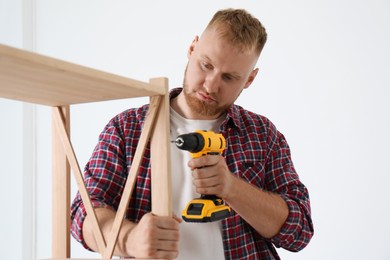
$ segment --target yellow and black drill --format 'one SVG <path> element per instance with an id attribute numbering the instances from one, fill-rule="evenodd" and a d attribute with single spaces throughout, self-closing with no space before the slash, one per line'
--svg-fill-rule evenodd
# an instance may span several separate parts
<path id="1" fill-rule="evenodd" d="M 220 154 L 222 153 L 226 146 L 226 141 L 222 134 L 219 134 L 212 131 L 198 130 L 191 133 L 179 135 L 174 142 L 179 149 L 189 151 L 192 158 L 198 158 L 205 155 Z M 214 195 L 201 195 L 201 197 L 191 200 L 182 212 L 182 217 L 185 222 L 211 222 L 223 219 L 230 215 L 231 208 L 226 205 L 224 205 L 222 199 Z"/>

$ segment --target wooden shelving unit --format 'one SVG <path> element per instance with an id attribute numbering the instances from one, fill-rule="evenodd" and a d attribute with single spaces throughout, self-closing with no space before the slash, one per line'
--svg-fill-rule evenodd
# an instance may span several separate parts
<path id="1" fill-rule="evenodd" d="M 165 77 L 152 79 L 148 82 L 142 82 L 56 59 L 0 44 L 0 98 L 4 98 L 48 106 L 52 107 L 52 148 L 53 176 L 52 247 L 52 259 L 70 259 L 70 169 L 71 167 L 88 214 L 93 217 L 94 233 L 99 245 L 99 251 L 103 259 L 110 259 L 116 242 L 117 234 L 120 229 L 133 188 L 137 171 L 146 144 L 151 140 L 152 180 L 152 212 L 157 215 L 168 216 L 172 215 L 170 174 L 169 123 L 169 108 L 168 81 Z M 70 131 L 70 106 L 76 104 L 146 96 L 150 96 L 150 107 L 137 149 L 134 161 L 132 165 L 110 237 L 105 241 L 103 237 L 78 164 L 69 135 Z"/>

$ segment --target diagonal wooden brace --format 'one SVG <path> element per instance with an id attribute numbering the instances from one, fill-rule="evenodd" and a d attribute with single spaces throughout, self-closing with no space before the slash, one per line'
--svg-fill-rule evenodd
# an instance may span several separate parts
<path id="1" fill-rule="evenodd" d="M 57 128 L 58 134 L 62 142 L 69 162 L 73 171 L 78 187 L 79 191 L 87 213 L 91 218 L 93 228 L 95 237 L 98 247 L 100 253 L 102 254 L 106 246 L 94 209 L 85 185 L 83 177 L 75 154 L 68 134 L 66 130 L 61 109 L 60 107 L 53 107 L 53 115 L 54 124 Z"/>
<path id="2" fill-rule="evenodd" d="M 117 240 L 125 215 L 135 183 L 139 167 L 144 154 L 145 149 L 153 129 L 157 113 L 160 106 L 161 100 L 161 96 L 155 96 L 151 98 L 151 99 L 147 117 L 144 124 L 134 157 L 126 182 L 120 203 L 118 209 L 108 241 L 107 247 L 103 255 L 103 259 L 111 259 Z"/>

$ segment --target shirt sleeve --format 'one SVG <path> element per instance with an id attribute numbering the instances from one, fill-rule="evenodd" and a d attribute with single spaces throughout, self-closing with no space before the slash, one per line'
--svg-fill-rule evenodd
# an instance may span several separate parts
<path id="1" fill-rule="evenodd" d="M 110 208 L 116 210 L 119 204 L 127 174 L 126 164 L 124 158 L 123 138 L 121 138 L 120 128 L 115 125 L 115 121 L 113 119 L 105 128 L 99 137 L 99 141 L 93 152 L 93 153 L 84 170 L 84 181 L 92 203 L 95 208 L 99 207 Z M 86 249 L 90 249 L 85 242 L 82 233 L 83 223 L 86 216 L 86 209 L 78 192 L 71 206 L 71 233 L 74 238 L 83 245 Z"/>
<path id="2" fill-rule="evenodd" d="M 313 225 L 311 217 L 310 201 L 308 191 L 304 184 L 300 181 L 298 174 L 296 172 L 291 159 L 290 149 L 283 135 L 277 131 L 269 153 L 267 163 L 267 170 L 266 174 L 267 178 L 267 189 L 275 192 L 281 196 L 287 203 L 289 210 L 288 218 L 277 235 L 272 238 L 271 241 L 274 245 L 295 252 L 299 251 L 307 245 L 311 239 L 314 233 Z"/>
<path id="3" fill-rule="evenodd" d="M 92 251 L 85 242 L 82 232 L 83 225 L 86 215 L 86 210 L 84 205 L 79 194 L 78 193 L 72 205 L 71 212 L 71 221 L 72 219 L 71 228 L 71 233 L 72 235 L 76 240 L 77 241 L 83 245 L 83 247 L 91 251 Z M 101 201 L 100 201 L 95 200 L 91 201 L 94 208 L 108 208 L 113 209 L 112 207 L 108 205 Z"/>

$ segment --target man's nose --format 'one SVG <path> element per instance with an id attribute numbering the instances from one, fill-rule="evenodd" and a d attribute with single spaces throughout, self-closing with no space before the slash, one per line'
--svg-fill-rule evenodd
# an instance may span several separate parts
<path id="1" fill-rule="evenodd" d="M 220 79 L 217 73 L 210 73 L 206 78 L 204 85 L 205 88 L 208 93 L 216 93 L 218 90 L 220 82 Z"/>

